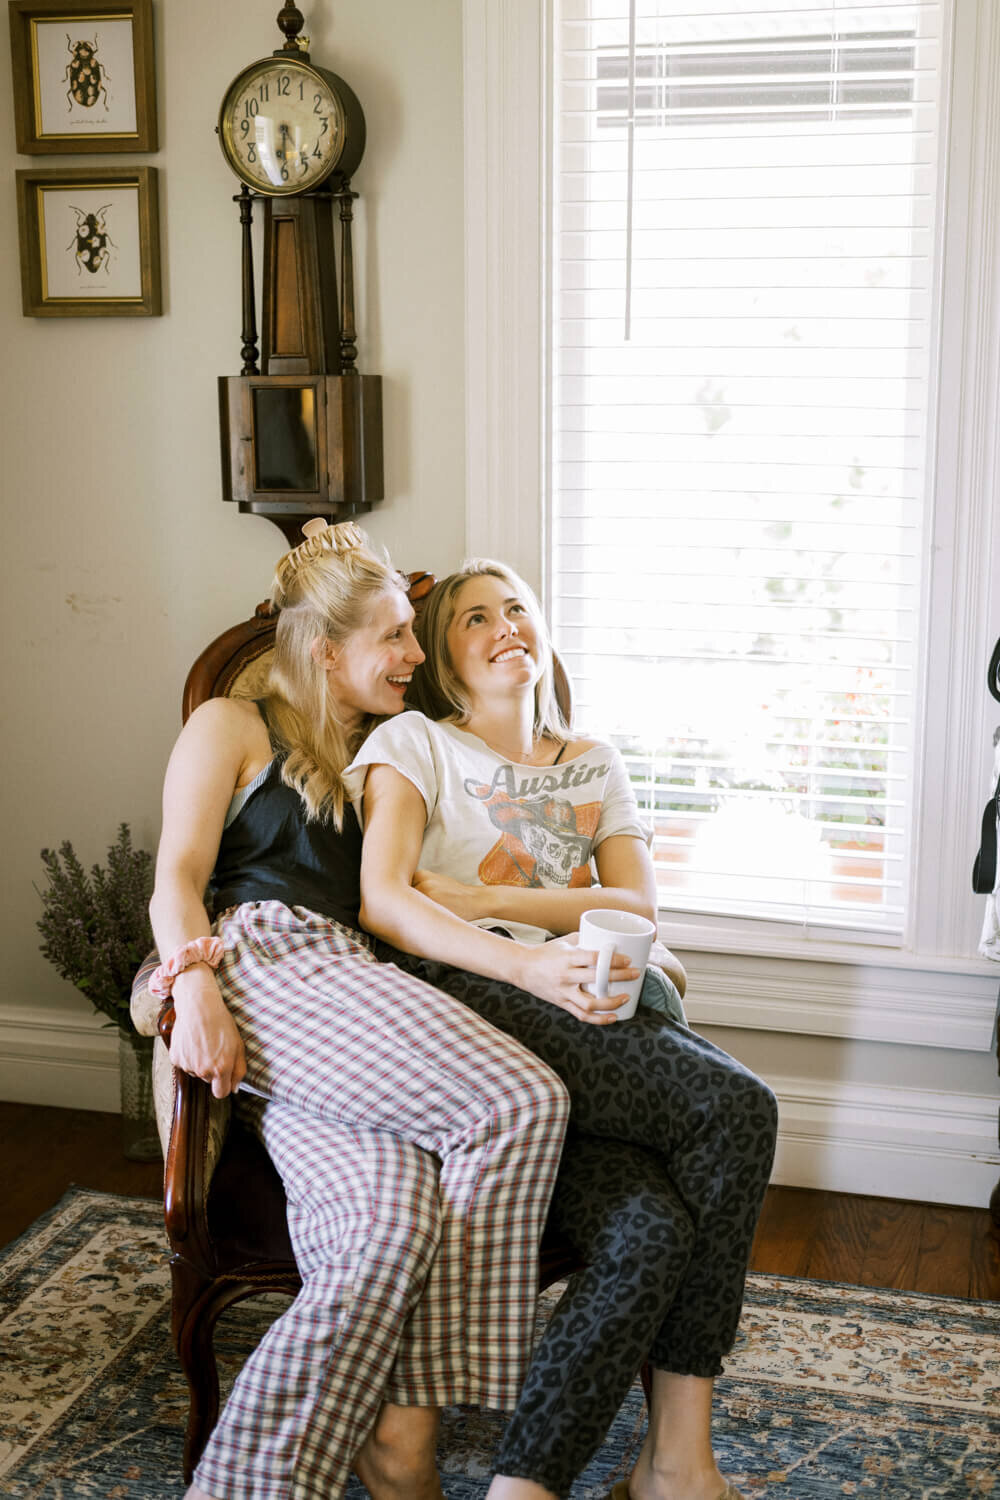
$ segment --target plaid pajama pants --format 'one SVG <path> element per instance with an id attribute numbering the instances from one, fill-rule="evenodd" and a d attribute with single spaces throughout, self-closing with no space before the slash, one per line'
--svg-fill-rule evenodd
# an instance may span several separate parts
<path id="1" fill-rule="evenodd" d="M 247 1046 L 247 1081 L 266 1098 L 240 1094 L 240 1110 L 258 1132 L 286 1184 L 290 1233 L 304 1288 L 289 1310 L 274 1323 L 242 1370 L 196 1473 L 198 1486 L 223 1500 L 335 1500 L 383 1402 L 514 1406 L 530 1358 L 539 1242 L 569 1113 L 566 1092 L 553 1073 L 526 1049 L 423 982 L 375 960 L 363 937 L 303 909 L 262 901 L 226 912 L 214 925 L 226 946 L 218 981 Z"/>

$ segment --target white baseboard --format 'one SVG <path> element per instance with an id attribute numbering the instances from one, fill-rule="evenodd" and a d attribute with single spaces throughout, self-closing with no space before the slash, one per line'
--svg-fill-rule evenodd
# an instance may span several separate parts
<path id="1" fill-rule="evenodd" d="M 38 1010 L 26 1006 L 0 1005 L 0 1098 L 14 1102 L 116 1112 L 120 1111 L 117 1031 L 102 1026 L 102 1018 L 76 1010 Z"/>
<path id="2" fill-rule="evenodd" d="M 767 1079 L 780 1101 L 780 1128 L 773 1181 L 780 1184 L 932 1202 L 985 1207 L 1000 1172 L 1000 1151 L 997 1146 L 997 1098 L 772 1076 Z M 72 1010 L 40 1012 L 23 1006 L 0 1006 L 0 1098 L 12 1101 L 116 1112 L 119 1107 L 116 1033 L 101 1028 L 100 1020 Z"/>
<path id="3" fill-rule="evenodd" d="M 951 1094 L 937 1091 L 868 1086 L 771 1076 L 767 1079 L 779 1100 L 779 1135 L 772 1181 L 778 1184 L 945 1204 L 986 1207 L 1000 1173 L 997 1125 L 999 1100 L 993 1096 Z"/>

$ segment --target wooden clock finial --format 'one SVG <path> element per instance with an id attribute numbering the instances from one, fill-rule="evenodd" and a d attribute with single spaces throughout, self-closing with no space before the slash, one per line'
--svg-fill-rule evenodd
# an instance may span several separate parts
<path id="1" fill-rule="evenodd" d="M 296 52 L 301 50 L 297 38 L 304 25 L 304 16 L 295 4 L 288 0 L 276 17 L 278 27 L 286 38 L 282 50 Z"/>

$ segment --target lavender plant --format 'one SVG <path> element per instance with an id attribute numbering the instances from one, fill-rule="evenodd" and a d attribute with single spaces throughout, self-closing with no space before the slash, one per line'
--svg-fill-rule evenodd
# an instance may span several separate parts
<path id="1" fill-rule="evenodd" d="M 153 944 L 147 908 L 152 890 L 153 862 L 149 851 L 133 849 L 129 824 L 121 823 L 116 843 L 109 848 L 106 866 L 94 865 L 88 875 L 68 840 L 57 851 L 42 849 L 41 856 L 50 884 L 40 892 L 44 913 L 37 925 L 43 939 L 39 949 L 63 977 L 71 981 L 116 1027 L 129 1025 L 129 1000 L 133 976 Z"/>

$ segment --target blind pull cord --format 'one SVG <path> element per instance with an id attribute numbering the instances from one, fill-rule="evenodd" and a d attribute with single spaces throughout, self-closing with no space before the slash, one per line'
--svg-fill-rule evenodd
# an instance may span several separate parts
<path id="1" fill-rule="evenodd" d="M 634 165 L 635 107 L 636 83 L 636 0 L 629 0 L 628 110 L 627 127 L 627 186 L 625 266 L 624 341 L 631 341 L 632 252 L 633 226 Z"/>

